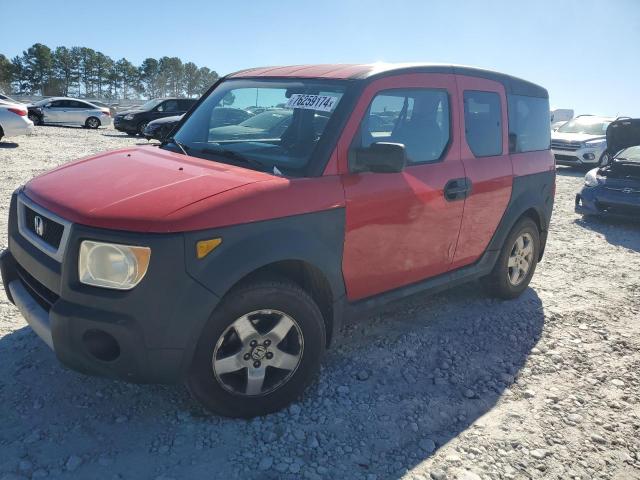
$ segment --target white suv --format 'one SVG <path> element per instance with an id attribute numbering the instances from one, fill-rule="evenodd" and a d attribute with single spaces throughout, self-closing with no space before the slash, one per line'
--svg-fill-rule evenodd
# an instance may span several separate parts
<path id="1" fill-rule="evenodd" d="M 606 131 L 608 126 L 615 118 L 587 115 L 579 115 L 564 124 L 551 134 L 551 148 L 555 158 L 556 164 L 562 165 L 595 167 L 609 164 L 610 156 L 606 149 Z"/>

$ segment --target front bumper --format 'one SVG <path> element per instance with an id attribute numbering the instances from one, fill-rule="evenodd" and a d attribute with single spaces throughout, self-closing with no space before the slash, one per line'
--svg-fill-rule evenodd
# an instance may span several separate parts
<path id="1" fill-rule="evenodd" d="M 120 117 L 116 116 L 113 120 L 113 124 L 115 129 L 119 131 L 126 132 L 137 132 L 138 126 L 135 120 L 125 120 L 124 117 Z"/>
<path id="2" fill-rule="evenodd" d="M 584 147 L 576 150 L 567 150 L 555 148 L 552 148 L 552 153 L 554 157 L 556 164 L 568 166 L 590 166 L 594 167 L 598 165 L 603 154 L 605 152 L 605 148 L 588 148 Z"/>
<path id="3" fill-rule="evenodd" d="M 618 191 L 610 190 L 600 185 L 595 187 L 583 187 L 581 191 L 575 196 L 575 212 L 582 215 L 592 215 L 629 220 L 640 221 L 640 193 L 625 193 Z"/>
<path id="4" fill-rule="evenodd" d="M 135 234 L 90 228 L 72 224 L 64 257 L 61 263 L 37 247 L 19 232 L 16 223 L 17 210 L 15 194 L 10 208 L 9 249 L 0 254 L 0 269 L 7 294 L 39 337 L 52 348 L 60 362 L 70 368 L 84 373 L 112 377 L 140 383 L 177 383 L 185 377 L 201 330 L 220 299 L 186 273 L 184 250 L 185 241 L 182 234 Z M 142 282 L 130 291 L 117 291 L 87 286 L 79 282 L 77 271 L 78 250 L 82 239 L 151 246 L 152 256 L 147 274 Z"/>

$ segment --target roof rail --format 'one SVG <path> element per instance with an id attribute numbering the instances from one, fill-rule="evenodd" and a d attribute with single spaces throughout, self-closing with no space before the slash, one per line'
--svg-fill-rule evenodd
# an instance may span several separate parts
<path id="1" fill-rule="evenodd" d="M 624 120 L 626 119 L 631 120 L 632 118 L 633 117 L 625 116 L 618 116 L 617 118 L 616 116 L 616 121 L 619 120 Z"/>

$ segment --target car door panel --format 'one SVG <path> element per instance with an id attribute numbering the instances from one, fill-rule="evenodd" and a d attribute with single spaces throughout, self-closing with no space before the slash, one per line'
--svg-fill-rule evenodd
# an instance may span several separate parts
<path id="1" fill-rule="evenodd" d="M 465 203 L 463 220 L 453 266 L 455 268 L 473 263 L 484 253 L 508 205 L 511 194 L 513 171 L 508 146 L 508 128 L 506 95 L 502 84 L 488 79 L 456 75 L 458 90 L 458 111 L 464 112 L 464 91 L 493 92 L 499 94 L 501 110 L 502 151 L 499 155 L 476 157 L 472 151 L 467 140 L 464 113 L 461 117 L 460 130 L 459 135 L 461 139 L 461 157 L 467 177 L 472 181 L 472 189 Z"/>
<path id="2" fill-rule="evenodd" d="M 346 225 L 343 261 L 343 272 L 349 300 L 353 301 L 416 282 L 449 271 L 453 261 L 464 208 L 464 198 L 451 201 L 445 198 L 444 187 L 452 179 L 466 178 L 460 156 L 460 148 L 458 136 L 460 117 L 455 107 L 457 92 L 453 75 L 439 74 L 410 74 L 384 78 L 374 81 L 365 89 L 338 143 L 337 152 L 346 199 Z M 445 90 L 449 98 L 450 122 L 450 141 L 442 159 L 436 162 L 410 165 L 401 173 L 348 173 L 347 158 L 350 144 L 376 92 L 400 88 L 424 88 Z"/>
<path id="3" fill-rule="evenodd" d="M 50 105 L 43 108 L 43 119 L 44 123 L 63 123 L 66 115 L 66 103 L 63 101 L 53 101 Z"/>

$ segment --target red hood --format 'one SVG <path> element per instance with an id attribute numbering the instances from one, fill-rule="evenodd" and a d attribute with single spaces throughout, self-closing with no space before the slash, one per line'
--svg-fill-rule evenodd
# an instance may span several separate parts
<path id="1" fill-rule="evenodd" d="M 139 147 L 104 153 L 65 165 L 35 178 L 25 185 L 25 192 L 32 200 L 68 220 L 85 225 L 123 230 L 151 232 L 165 232 L 176 231 L 182 228 L 166 218 L 184 208 L 200 201 L 247 185 L 277 179 L 268 174 L 169 152 L 153 147 Z"/>

